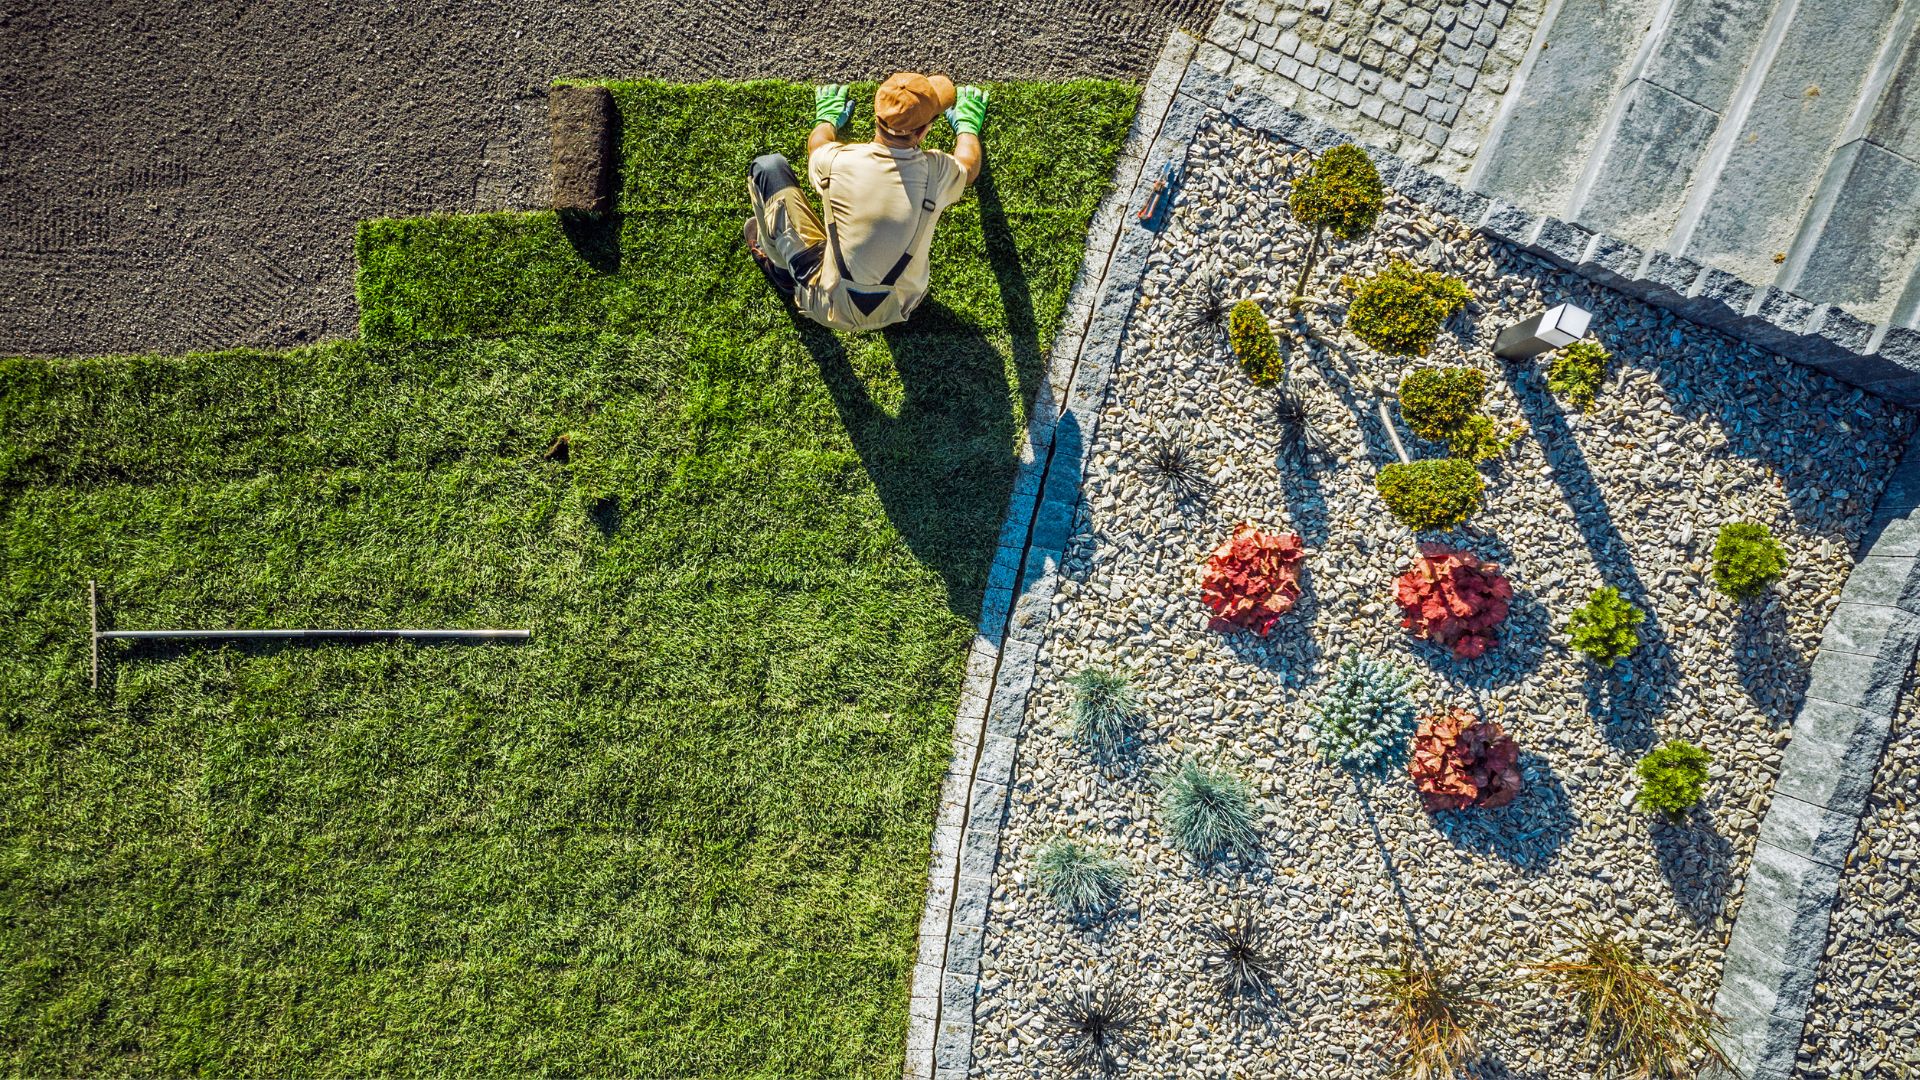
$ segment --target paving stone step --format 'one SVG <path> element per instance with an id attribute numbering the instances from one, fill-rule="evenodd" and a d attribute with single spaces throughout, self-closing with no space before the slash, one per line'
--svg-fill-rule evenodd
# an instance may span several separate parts
<path id="1" fill-rule="evenodd" d="M 1892 317 L 1920 266 L 1920 35 L 1913 33 L 1915 0 L 1907 0 L 1907 11 L 1902 13 L 1874 74 L 1869 77 L 1863 104 L 1827 170 L 1780 277 L 1782 287 L 1843 306 L 1859 317 L 1877 321 Z"/>
<path id="2" fill-rule="evenodd" d="M 1794 0 L 1675 0 L 1644 46 L 1630 82 L 1614 104 L 1606 131 L 1569 203 L 1566 216 L 1581 225 L 1650 247 L 1664 247 L 1685 204 L 1695 175 L 1705 163 L 1723 120 L 1742 106 L 1751 66 L 1764 61 L 1777 45 Z"/>
<path id="3" fill-rule="evenodd" d="M 1562 216 L 1585 172 L 1585 164 L 1601 143 L 1612 114 L 1612 103 L 1624 92 L 1642 58 L 1644 44 L 1674 0 L 1564 0 L 1544 30 L 1483 145 L 1468 176 L 1468 186 L 1539 212 Z"/>
<path id="4" fill-rule="evenodd" d="M 1797 0 L 1762 78 L 1746 101 L 1744 121 L 1720 133 L 1666 248 L 1753 282 L 1775 282 L 1813 199 L 1818 183 L 1854 113 L 1900 8 L 1900 0 Z M 1907 12 L 1920 11 L 1920 4 L 1909 4 Z"/>

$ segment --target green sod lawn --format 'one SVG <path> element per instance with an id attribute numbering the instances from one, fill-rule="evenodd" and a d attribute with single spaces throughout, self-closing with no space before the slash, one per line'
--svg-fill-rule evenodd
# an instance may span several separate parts
<path id="1" fill-rule="evenodd" d="M 1110 83 L 995 86 L 987 180 L 939 225 L 932 299 L 905 329 L 846 338 L 795 324 L 741 250 L 745 163 L 768 147 L 799 159 L 812 104 L 804 86 L 620 84 L 623 214 L 615 225 L 571 225 L 540 212 L 367 222 L 358 236 L 363 339 L 283 352 L 0 362 L 0 1058 L 12 1074 L 211 1073 L 262 1075 L 560 1072 L 634 1076 L 897 1076 L 931 829 L 967 645 L 1013 473 L 1016 443 L 1138 91 Z M 528 626 L 526 645 L 109 646 L 99 693 L 88 690 L 85 581 L 99 578 L 108 627 Z M 559 434 L 572 433 L 567 462 L 542 455 Z"/>

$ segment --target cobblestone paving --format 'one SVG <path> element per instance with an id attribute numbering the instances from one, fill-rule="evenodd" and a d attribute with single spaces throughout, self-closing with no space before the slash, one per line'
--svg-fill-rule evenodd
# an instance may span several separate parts
<path id="1" fill-rule="evenodd" d="M 1276 76 L 1300 90 L 1293 107 L 1456 180 L 1464 175 L 1528 49 L 1545 7 L 1545 0 L 1415 0 L 1228 0 L 1207 38 L 1233 55 L 1238 76 L 1252 70 Z"/>

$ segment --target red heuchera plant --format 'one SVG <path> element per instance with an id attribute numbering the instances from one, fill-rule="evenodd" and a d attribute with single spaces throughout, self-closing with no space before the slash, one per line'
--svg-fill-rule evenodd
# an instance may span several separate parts
<path id="1" fill-rule="evenodd" d="M 1421 719 L 1413 739 L 1409 772 L 1419 788 L 1425 808 L 1430 812 L 1474 807 L 1497 808 L 1509 804 L 1524 787 L 1517 765 L 1518 747 L 1497 722 L 1479 721 L 1470 710 L 1456 708 Z"/>
<path id="2" fill-rule="evenodd" d="M 1300 595 L 1299 567 L 1305 553 L 1299 535 L 1292 533 L 1264 533 L 1251 523 L 1244 523 L 1208 557 L 1202 584 L 1202 601 L 1214 613 L 1208 628 L 1221 632 L 1243 627 L 1264 636 L 1281 615 L 1290 610 Z"/>
<path id="3" fill-rule="evenodd" d="M 1421 557 L 1398 578 L 1395 599 L 1405 613 L 1401 625 L 1418 636 L 1452 648 L 1456 659 L 1477 658 L 1498 641 L 1494 629 L 1507 617 L 1513 592 L 1510 584 L 1496 564 L 1485 562 L 1473 554 L 1427 543 L 1421 547 Z"/>

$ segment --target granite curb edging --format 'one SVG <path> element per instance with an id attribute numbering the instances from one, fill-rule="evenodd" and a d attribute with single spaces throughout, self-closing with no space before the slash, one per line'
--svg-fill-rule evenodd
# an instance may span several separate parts
<path id="1" fill-rule="evenodd" d="M 1177 95 L 1199 40 L 1182 31 L 1171 34 L 1145 87 L 1115 168 L 1114 185 L 1092 218 L 1083 264 L 1072 287 L 1045 383 L 1037 392 L 967 665 L 956 721 L 952 761 L 943 779 L 912 985 L 903 1077 L 907 1080 L 958 1080 L 967 1076 L 971 1056 L 979 958 L 1012 769 L 1038 646 L 1057 580 L 1057 572 L 1078 508 L 1081 463 L 1137 293 L 1153 235 L 1131 216 L 1170 151 L 1183 158 L 1204 110 Z"/>
<path id="2" fill-rule="evenodd" d="M 999 840 L 1037 652 L 1049 617 L 1062 556 L 1079 508 L 1082 452 L 1089 446 L 1155 235 L 1126 217 L 1165 160 L 1182 160 L 1202 119 L 1213 112 L 1316 152 L 1352 139 L 1229 76 L 1230 58 L 1216 46 L 1176 31 L 1147 87 L 1110 196 L 1094 219 L 1086 257 L 1054 355 L 1054 371 L 1037 404 L 969 667 L 935 842 L 905 1074 L 914 1080 L 960 1080 L 968 1075 L 981 952 Z M 1715 1004 L 1728 1021 L 1726 1049 L 1747 1080 L 1787 1080 L 1800 1044 L 1808 1001 L 1827 942 L 1828 917 L 1900 696 L 1920 645 L 1920 433 L 1915 434 L 1888 485 L 1823 638 L 1758 838 Z M 1556 265 L 1900 403 L 1920 403 L 1920 332 L 1871 327 L 1844 312 L 1613 238 L 1467 190 L 1379 149 L 1367 148 L 1388 187 Z"/>
<path id="3" fill-rule="evenodd" d="M 1838 889 L 1920 641 L 1920 433 L 1915 433 L 1888 484 L 1813 661 L 1809 685 L 1784 752 L 1771 803 L 1762 821 L 1741 905 L 1733 925 L 1714 1007 L 1728 1022 L 1723 1047 L 1745 1080 L 1788 1080 L 1793 1074 L 1814 986 L 1826 952 Z"/>

